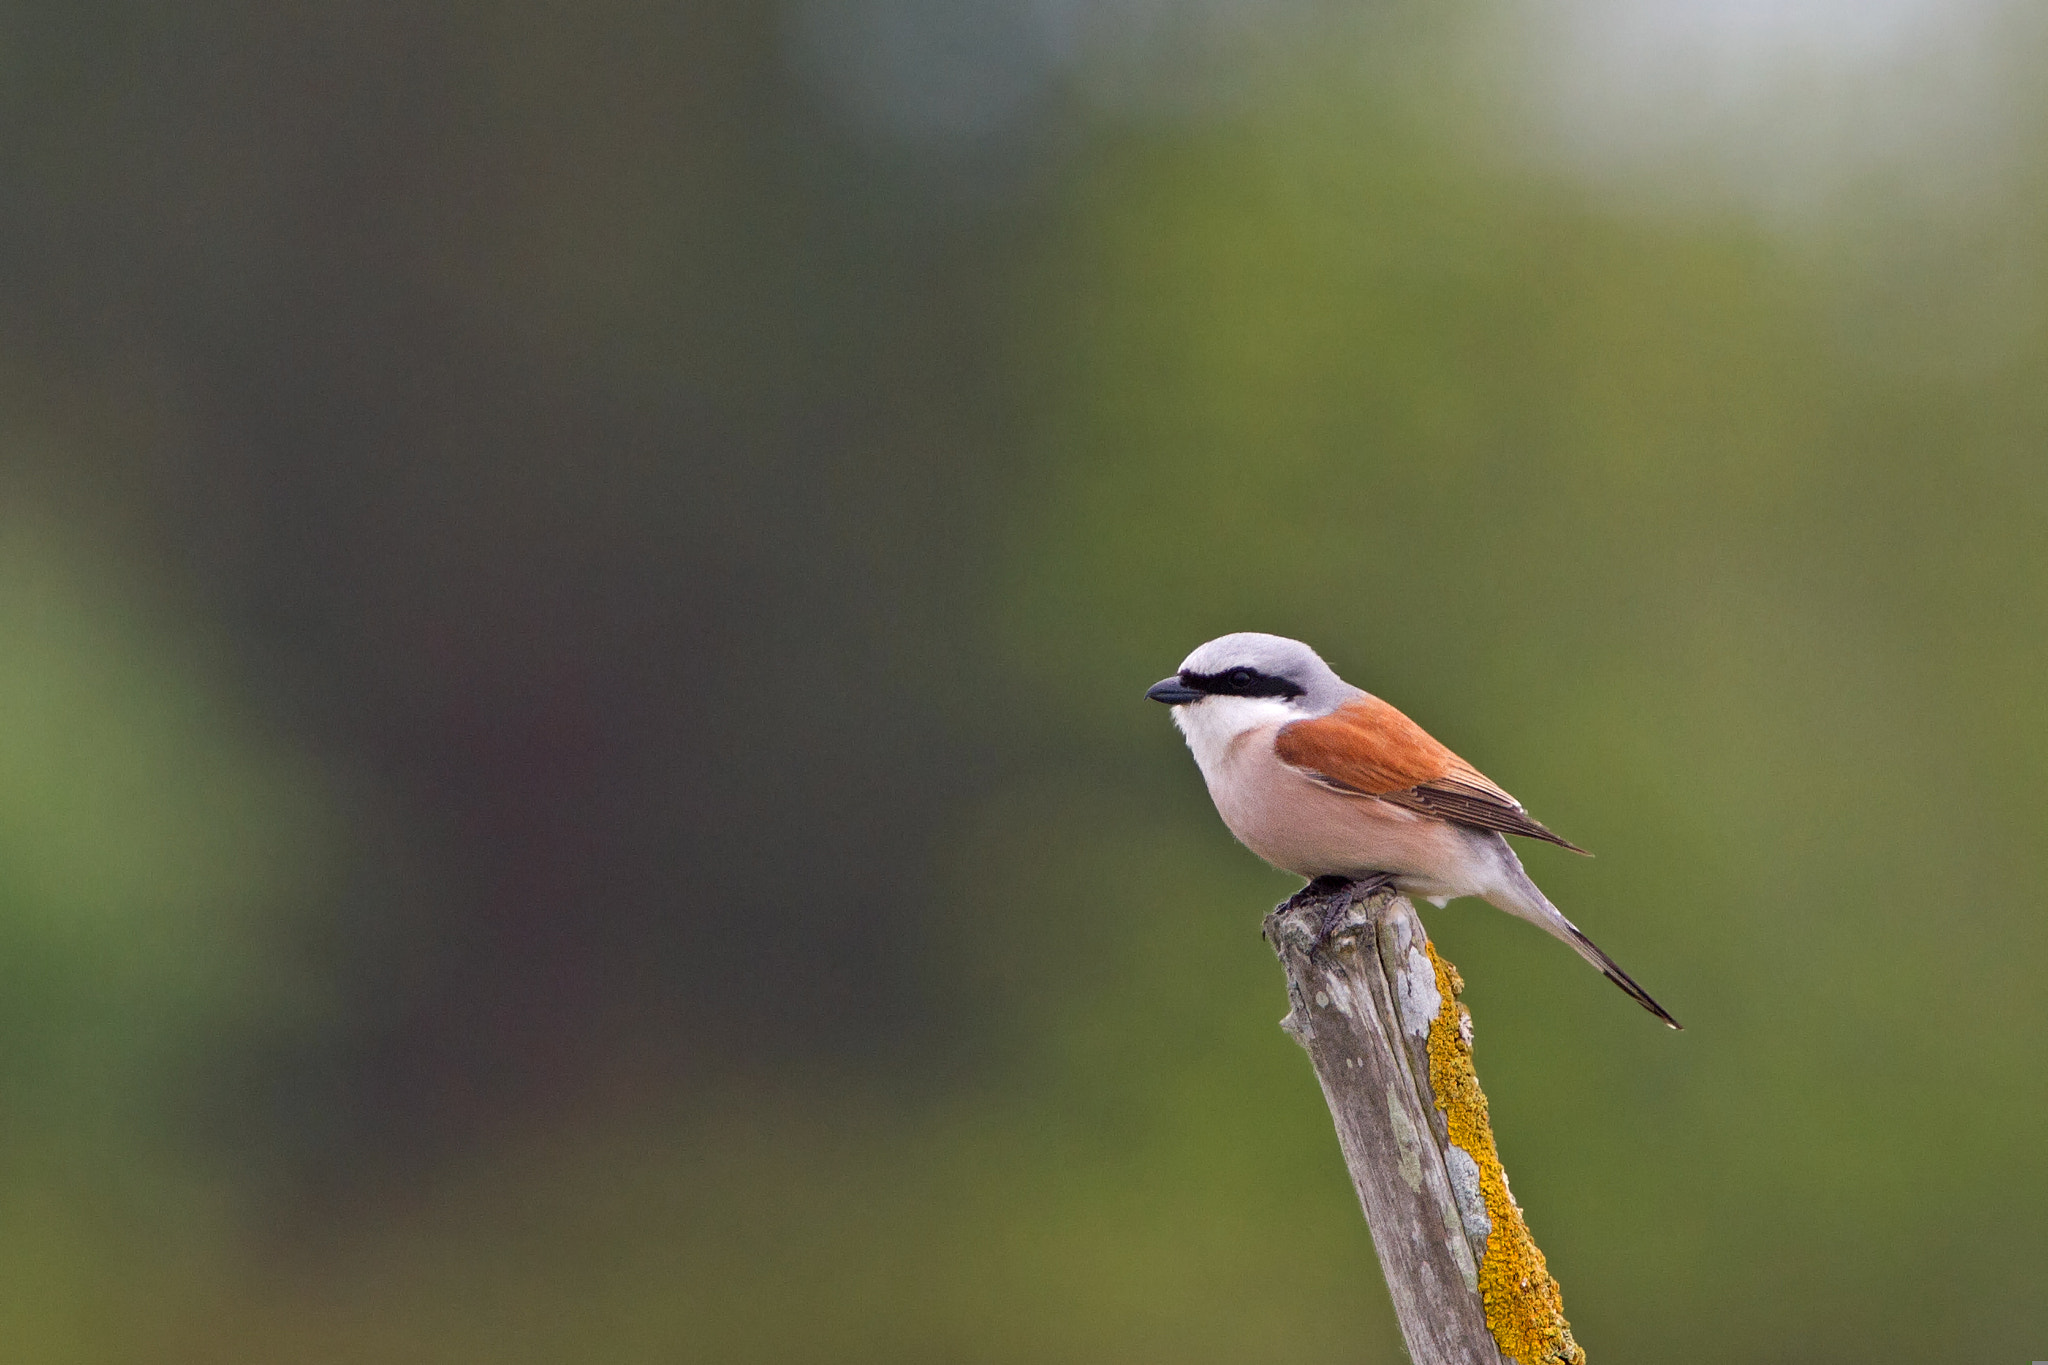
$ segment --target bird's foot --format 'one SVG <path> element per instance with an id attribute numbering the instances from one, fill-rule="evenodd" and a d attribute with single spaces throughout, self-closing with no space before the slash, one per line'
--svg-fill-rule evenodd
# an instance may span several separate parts
<path id="1" fill-rule="evenodd" d="M 1316 877 L 1275 909 L 1269 920 L 1276 920 L 1295 912 L 1305 912 L 1314 915 L 1315 927 L 1307 948 L 1313 954 L 1326 949 L 1342 932 L 1356 927 L 1351 908 L 1394 884 L 1393 874 L 1375 873 L 1356 879 L 1333 875 Z"/>

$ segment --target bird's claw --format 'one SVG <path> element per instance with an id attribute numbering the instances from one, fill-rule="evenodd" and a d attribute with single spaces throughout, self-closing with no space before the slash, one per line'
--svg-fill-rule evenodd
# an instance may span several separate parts
<path id="1" fill-rule="evenodd" d="M 1297 911 L 1312 911 L 1316 918 L 1316 930 L 1308 946 L 1311 954 L 1322 952 L 1346 929 L 1355 927 L 1351 916 L 1352 907 L 1391 885 L 1394 879 L 1391 874 L 1377 873 L 1356 879 L 1333 875 L 1320 876 L 1312 880 L 1276 909 L 1275 918 Z"/>

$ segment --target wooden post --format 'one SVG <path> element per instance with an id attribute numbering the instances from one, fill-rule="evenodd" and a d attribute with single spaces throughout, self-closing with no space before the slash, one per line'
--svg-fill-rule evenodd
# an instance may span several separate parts
<path id="1" fill-rule="evenodd" d="M 1457 1000 L 1463 981 L 1430 945 L 1412 905 L 1381 880 L 1313 889 L 1275 909 L 1264 928 L 1286 971 L 1291 1010 L 1282 1025 L 1306 1048 L 1324 1092 L 1410 1354 L 1418 1365 L 1585 1365 L 1564 1317 L 1559 1293 L 1508 1189 L 1471 1061 L 1471 1015 Z"/>

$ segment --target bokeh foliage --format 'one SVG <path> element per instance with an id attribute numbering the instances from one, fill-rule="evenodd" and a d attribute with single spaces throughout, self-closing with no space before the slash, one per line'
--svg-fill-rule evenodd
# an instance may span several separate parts
<path id="1" fill-rule="evenodd" d="M 1256 921 L 1291 885 L 1227 841 L 1147 684 L 1223 630 L 1294 633 L 1485 768 L 1597 859 L 1530 850 L 1536 878 L 1689 1026 L 1672 1036 L 1528 926 L 1464 904 L 1428 916 L 1465 978 L 1504 1159 L 1594 1360 L 2031 1359 L 2048 1334 L 2042 1167 L 2044 632 L 2048 603 L 2048 141 L 2006 166 L 1994 194 L 1932 207 L 1880 179 L 1791 225 L 1711 195 L 1669 202 L 1518 155 L 1442 22 L 1388 18 L 1370 64 L 1289 45 L 1215 96 L 1111 113 L 1057 89 L 968 145 L 894 145 L 814 83 L 816 16 L 611 0 L 595 6 L 22 7 L 7 22 L 8 101 L 42 118 L 4 154 L 8 520 L 0 523 L 0 1079 L 1 1329 L 21 1361 L 1337 1361 L 1400 1358 L 1375 1266 Z"/>

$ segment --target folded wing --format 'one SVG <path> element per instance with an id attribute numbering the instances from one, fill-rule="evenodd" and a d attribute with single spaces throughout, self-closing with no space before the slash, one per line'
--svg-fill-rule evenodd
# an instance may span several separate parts
<path id="1" fill-rule="evenodd" d="M 1350 795 L 1381 800 L 1427 815 L 1488 830 L 1540 839 L 1580 853 L 1586 852 L 1531 818 L 1517 800 L 1431 736 L 1394 706 L 1377 698 L 1361 697 L 1322 717 L 1293 722 L 1279 729 L 1275 742 L 1276 755 L 1324 787 Z"/>

